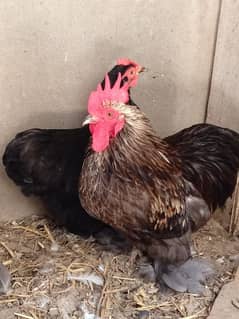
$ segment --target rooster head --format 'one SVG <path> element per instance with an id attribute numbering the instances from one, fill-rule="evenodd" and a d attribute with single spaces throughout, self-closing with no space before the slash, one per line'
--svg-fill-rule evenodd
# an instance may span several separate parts
<path id="1" fill-rule="evenodd" d="M 125 58 L 121 59 L 118 59 L 116 64 L 108 73 L 109 78 L 112 85 L 116 82 L 119 72 L 122 76 L 121 81 L 121 86 L 122 86 L 127 82 L 129 86 L 129 88 L 134 87 L 137 85 L 140 71 L 141 73 L 144 69 L 145 68 L 141 66 L 135 62 L 129 59 Z M 105 84 L 105 80 L 104 79 L 101 83 L 103 89 Z"/>
<path id="2" fill-rule="evenodd" d="M 122 75 L 122 80 L 125 84 L 127 81 L 130 87 L 134 87 L 136 86 L 138 81 L 139 73 L 144 71 L 144 67 L 143 67 L 135 62 L 127 58 L 121 58 L 117 60 L 117 65 L 120 66 L 125 66 L 126 68 L 125 72 Z"/>
<path id="3" fill-rule="evenodd" d="M 105 86 L 103 90 L 102 87 L 99 83 L 96 91 L 91 92 L 88 102 L 88 111 L 90 116 L 85 123 L 89 123 L 90 131 L 92 135 L 92 149 L 97 152 L 100 152 L 105 150 L 109 144 L 111 138 L 115 137 L 122 129 L 124 127 L 125 121 L 124 116 L 114 109 L 114 104 L 119 103 L 127 103 L 129 99 L 128 88 L 129 90 L 129 83 L 127 82 L 120 88 L 122 77 L 119 72 L 117 80 L 111 89 L 110 81 L 108 75 L 106 75 L 105 80 Z"/>

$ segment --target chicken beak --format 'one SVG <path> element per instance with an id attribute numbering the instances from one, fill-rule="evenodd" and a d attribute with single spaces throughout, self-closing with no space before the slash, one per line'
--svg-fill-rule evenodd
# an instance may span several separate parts
<path id="1" fill-rule="evenodd" d="M 142 73 L 148 70 L 146 68 L 142 66 L 138 66 L 136 72 L 138 73 L 136 74 Z"/>
<path id="2" fill-rule="evenodd" d="M 83 122 L 82 125 L 83 126 L 87 125 L 91 123 L 97 122 L 97 118 L 91 115 L 88 115 Z"/>
<path id="3" fill-rule="evenodd" d="M 146 71 L 148 70 L 144 67 L 142 65 L 138 71 L 138 73 L 141 73 Z"/>

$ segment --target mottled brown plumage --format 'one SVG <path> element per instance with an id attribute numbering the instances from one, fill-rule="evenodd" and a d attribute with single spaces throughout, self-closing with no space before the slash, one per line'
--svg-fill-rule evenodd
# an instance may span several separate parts
<path id="1" fill-rule="evenodd" d="M 132 240 L 137 241 L 138 246 L 149 253 L 150 257 L 154 258 L 155 254 L 169 262 L 184 260 L 190 256 L 190 241 L 187 234 L 190 230 L 188 218 L 185 209 L 185 201 L 186 193 L 182 176 L 180 159 L 172 148 L 155 134 L 146 116 L 138 109 L 121 104 L 114 104 L 113 107 L 125 116 L 126 124 L 120 133 L 112 140 L 107 150 L 99 153 L 93 151 L 89 148 L 82 169 L 80 181 L 80 198 L 83 206 L 89 214 L 101 220 L 119 230 Z M 165 248 L 157 249 L 160 245 Z M 171 238 L 175 238 L 174 245 Z"/>

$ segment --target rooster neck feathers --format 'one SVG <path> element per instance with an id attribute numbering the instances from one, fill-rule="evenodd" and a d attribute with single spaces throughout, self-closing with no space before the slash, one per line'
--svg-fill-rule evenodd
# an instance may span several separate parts
<path id="1" fill-rule="evenodd" d="M 113 108 L 123 115 L 126 121 L 123 130 L 114 138 L 112 138 L 106 151 L 97 153 L 93 152 L 96 161 L 99 161 L 99 168 L 103 160 L 107 162 L 109 158 L 113 159 L 108 164 L 114 163 L 114 165 L 120 165 L 125 171 L 126 164 L 130 165 L 134 165 L 137 167 L 142 167 L 143 162 L 147 162 L 148 166 L 151 170 L 160 171 L 158 170 L 164 171 L 166 175 L 168 174 L 170 180 L 170 175 L 174 174 L 178 169 L 181 166 L 180 159 L 172 148 L 165 142 L 156 135 L 149 121 L 143 112 L 133 107 L 122 104 L 113 103 Z M 121 165 L 123 161 L 125 164 Z"/>

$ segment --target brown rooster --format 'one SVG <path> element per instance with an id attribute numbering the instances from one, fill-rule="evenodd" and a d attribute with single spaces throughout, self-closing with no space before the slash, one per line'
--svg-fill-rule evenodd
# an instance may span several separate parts
<path id="1" fill-rule="evenodd" d="M 92 136 L 92 144 L 89 148 L 84 161 L 80 177 L 79 192 L 82 205 L 89 214 L 118 230 L 131 240 L 153 260 L 157 278 L 165 281 L 168 286 L 179 291 L 202 291 L 200 282 L 203 278 L 203 272 L 208 270 L 206 266 L 198 261 L 188 261 L 191 256 L 191 240 L 190 209 L 197 211 L 204 214 L 209 214 L 208 207 L 190 183 L 186 184 L 182 174 L 182 164 L 181 159 L 176 150 L 156 135 L 147 117 L 136 107 L 130 107 L 124 104 L 128 100 L 127 83 L 120 89 L 120 75 L 112 90 L 107 76 L 104 91 L 99 84 L 97 91 L 91 93 L 88 105 L 89 117 L 86 121 L 89 125 Z"/>

